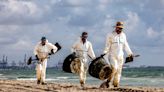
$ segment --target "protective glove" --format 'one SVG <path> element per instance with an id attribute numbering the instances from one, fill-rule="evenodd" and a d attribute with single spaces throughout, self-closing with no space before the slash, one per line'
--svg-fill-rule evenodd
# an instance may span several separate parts
<path id="1" fill-rule="evenodd" d="M 133 61 L 133 55 L 131 54 L 127 57 L 126 58 L 125 63 L 128 63 Z"/>
<path id="2" fill-rule="evenodd" d="M 35 54 L 36 60 L 39 60 L 38 56 L 36 55 Z"/>
<path id="3" fill-rule="evenodd" d="M 104 58 L 102 57 L 105 57 L 103 56 L 107 54 L 101 54 L 100 57 Z"/>
<path id="4" fill-rule="evenodd" d="M 76 52 L 71 53 L 74 55 L 76 55 Z"/>
<path id="5" fill-rule="evenodd" d="M 130 54 L 127 56 L 132 57 L 133 57 L 133 54 Z"/>
<path id="6" fill-rule="evenodd" d="M 52 48 L 50 53 L 47 54 L 50 55 L 54 54 L 54 50 Z"/>

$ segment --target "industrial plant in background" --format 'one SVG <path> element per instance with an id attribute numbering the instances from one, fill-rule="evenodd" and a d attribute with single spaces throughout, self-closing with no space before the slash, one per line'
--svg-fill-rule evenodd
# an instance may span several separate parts
<path id="1" fill-rule="evenodd" d="M 9 62 L 8 57 L 9 56 L 3 55 L 1 60 L 0 58 L 0 70 L 4 70 L 5 68 L 5 70 L 10 69 L 35 69 L 36 65 L 36 62 L 31 63 L 33 64 L 27 65 L 27 56 L 25 53 L 24 58 L 23 60 L 16 61 L 14 60 L 10 61 Z M 59 62 L 53 66 L 47 68 L 52 68 L 61 70 L 63 62 L 61 61 L 63 60 L 59 60 Z"/>
<path id="2" fill-rule="evenodd" d="M 26 60 L 27 62 L 27 57 L 25 53 L 24 58 L 21 62 L 21 60 L 19 61 L 14 61 L 14 60 L 9 63 L 8 58 L 8 56 L 4 55 L 3 56 L 1 60 L 0 61 L 0 69 L 34 69 L 36 65 L 36 63 L 34 63 L 29 66 L 27 65 Z"/>

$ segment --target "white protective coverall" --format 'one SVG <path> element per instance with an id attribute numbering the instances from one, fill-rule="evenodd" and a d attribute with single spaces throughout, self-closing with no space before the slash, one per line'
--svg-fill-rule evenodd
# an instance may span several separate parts
<path id="1" fill-rule="evenodd" d="M 114 31 L 110 34 L 108 34 L 106 41 L 106 45 L 104 51 L 104 53 L 107 53 L 106 57 L 107 55 L 106 59 L 109 60 L 109 63 L 113 70 L 113 72 L 109 78 L 108 77 L 108 81 L 111 81 L 113 78 L 113 84 L 115 87 L 119 86 L 120 79 L 122 70 L 122 65 L 123 67 L 124 60 L 123 56 L 124 54 L 123 50 L 125 49 L 125 51 L 126 51 L 128 55 L 132 55 L 132 52 L 128 44 L 125 33 L 123 32 L 122 32 L 119 34 L 118 34 Z"/>
<path id="2" fill-rule="evenodd" d="M 89 55 L 92 59 L 95 59 L 95 55 L 93 50 L 91 42 L 87 41 L 83 44 L 83 43 L 80 38 L 78 41 L 73 44 L 75 45 L 73 45 L 71 50 L 73 51 L 71 52 L 75 52 L 78 57 L 79 57 L 81 62 L 80 71 L 79 78 L 80 76 L 80 82 L 82 86 L 85 84 L 86 79 L 86 75 L 88 68 L 89 64 L 88 66 L 89 62 L 88 63 L 87 59 Z"/>
<path id="3" fill-rule="evenodd" d="M 43 84 L 45 82 L 46 72 L 47 62 L 48 54 L 51 53 L 51 49 L 53 49 L 54 54 L 57 50 L 57 47 L 51 43 L 47 42 L 49 41 L 47 40 L 45 45 L 43 47 L 40 41 L 35 47 L 34 51 L 34 55 L 37 55 L 39 59 L 39 60 L 36 67 L 36 72 L 37 80 L 40 80 Z"/>

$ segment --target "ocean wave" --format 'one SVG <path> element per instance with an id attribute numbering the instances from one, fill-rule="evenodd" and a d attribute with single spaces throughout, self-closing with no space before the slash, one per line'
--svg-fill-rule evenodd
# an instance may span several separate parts
<path id="1" fill-rule="evenodd" d="M 0 76 L 3 76 L 3 74 L 0 74 Z"/>
<path id="2" fill-rule="evenodd" d="M 58 79 L 68 79 L 69 77 L 62 76 L 60 77 L 55 77 Z"/>
<path id="3" fill-rule="evenodd" d="M 15 80 L 33 80 L 31 81 L 36 80 L 38 79 L 35 78 L 18 78 Z M 59 79 L 47 78 L 46 81 L 54 81 L 59 80 Z"/>
<path id="4" fill-rule="evenodd" d="M 18 78 L 15 80 L 36 80 L 36 78 Z"/>
<path id="5" fill-rule="evenodd" d="M 21 76 L 16 78 L 20 79 L 24 79 L 25 77 L 25 79 L 30 78 L 34 78 L 32 77 Z"/>

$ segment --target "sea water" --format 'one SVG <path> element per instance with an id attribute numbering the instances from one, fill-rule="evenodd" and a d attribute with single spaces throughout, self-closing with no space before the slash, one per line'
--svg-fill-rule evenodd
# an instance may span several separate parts
<path id="1" fill-rule="evenodd" d="M 160 87 L 164 88 L 164 67 L 141 67 L 139 68 L 127 68 L 123 69 L 122 75 L 120 83 L 120 85 L 125 86 L 145 86 Z M 63 69 L 47 68 L 46 77 L 46 81 L 48 82 L 69 83 L 73 83 L 78 84 L 79 82 L 79 76 L 76 74 L 71 73 L 67 73 L 63 71 L 61 70 Z M 36 73 L 35 69 L 1 69 L 0 72 L 0 79 L 4 79 L 19 80 L 36 80 Z M 87 77 L 86 84 L 97 85 L 97 86 L 104 82 L 98 79 L 94 78 L 88 74 Z"/>

